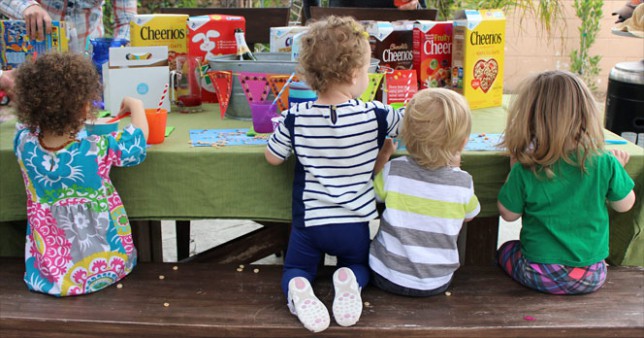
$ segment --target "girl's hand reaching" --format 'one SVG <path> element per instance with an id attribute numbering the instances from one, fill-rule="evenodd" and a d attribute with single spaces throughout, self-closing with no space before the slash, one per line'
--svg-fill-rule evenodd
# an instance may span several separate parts
<path id="1" fill-rule="evenodd" d="M 611 149 L 610 151 L 617 159 L 623 167 L 627 164 L 630 158 L 630 154 L 622 150 L 615 149 Z"/>
<path id="2" fill-rule="evenodd" d="M 394 154 L 397 149 L 398 145 L 397 140 L 395 143 L 393 139 L 385 139 L 383 146 L 378 153 L 374 168 L 374 172 L 377 174 L 383 169 L 385 164 L 389 161 L 390 157 Z"/>
<path id="3" fill-rule="evenodd" d="M 140 99 L 138 99 L 131 97 L 124 97 L 122 101 L 118 116 L 123 115 L 129 112 L 131 113 L 131 118 L 132 124 L 137 128 L 141 129 L 143 133 L 147 142 L 149 131 L 145 110 L 143 103 Z"/>

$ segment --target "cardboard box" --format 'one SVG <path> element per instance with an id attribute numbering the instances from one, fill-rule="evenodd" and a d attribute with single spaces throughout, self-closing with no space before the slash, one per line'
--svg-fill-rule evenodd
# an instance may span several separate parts
<path id="1" fill-rule="evenodd" d="M 451 84 L 452 33 L 453 25 L 451 21 L 417 21 L 414 23 L 413 36 L 413 66 L 417 73 L 420 84 L 420 88 L 449 87 Z"/>
<path id="2" fill-rule="evenodd" d="M 240 16 L 236 16 L 212 14 L 213 15 L 196 16 L 190 17 L 188 21 L 188 52 L 189 56 L 199 56 L 205 65 L 209 57 L 220 55 L 232 54 L 236 54 L 237 50 L 237 46 L 234 34 L 235 28 L 242 28 L 245 32 L 245 18 Z M 201 83 L 202 87 L 202 101 L 213 103 L 217 101 L 214 85 L 208 81 L 206 76 Z"/>
<path id="3" fill-rule="evenodd" d="M 72 35 L 69 31 L 69 27 L 66 22 L 52 21 L 52 33 L 46 35 L 44 41 L 38 41 L 30 40 L 26 32 L 25 20 L 2 20 L 0 23 L 0 33 L 1 37 L 0 42 L 2 46 L 1 51 L 1 55 L 2 69 L 6 70 L 16 68 L 26 60 L 35 56 L 42 55 L 51 50 L 62 52 L 68 51 L 70 42 L 68 38 Z"/>
<path id="4" fill-rule="evenodd" d="M 292 51 L 293 41 L 293 37 L 297 34 L 306 31 L 308 27 L 302 26 L 287 26 L 283 27 L 270 27 L 270 52 L 282 52 L 289 53 Z"/>
<path id="5" fill-rule="evenodd" d="M 392 22 L 380 21 L 361 21 L 369 35 L 369 40 L 373 57 L 381 61 L 378 65 L 397 69 L 413 69 L 413 21 L 396 21 Z"/>
<path id="6" fill-rule="evenodd" d="M 109 62 L 103 65 L 103 78 L 105 109 L 111 111 L 112 117 L 117 114 L 123 97 L 128 96 L 134 97 L 142 100 L 145 108 L 157 108 L 164 90 L 165 84 L 169 82 L 169 69 L 167 59 L 168 50 L 166 46 L 155 46 L 151 47 L 132 47 L 110 48 L 109 53 Z M 169 94 L 166 94 L 161 107 L 170 112 L 171 108 Z"/>
<path id="7" fill-rule="evenodd" d="M 501 10 L 460 10 L 455 14 L 452 53 L 452 88 L 465 96 L 469 103 L 471 109 L 498 106 L 502 105 L 505 34 L 505 16 Z"/>
<path id="8" fill-rule="evenodd" d="M 188 36 L 187 27 L 188 15 L 184 14 L 141 14 L 136 16 L 130 23 L 130 45 L 134 47 L 159 46 L 168 46 L 168 62 L 171 70 L 175 70 L 176 66 L 175 59 L 180 56 L 187 56 L 188 50 Z"/>

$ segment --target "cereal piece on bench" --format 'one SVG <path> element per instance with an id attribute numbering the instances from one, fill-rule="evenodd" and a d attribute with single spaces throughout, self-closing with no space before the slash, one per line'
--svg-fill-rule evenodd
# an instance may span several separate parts
<path id="1" fill-rule="evenodd" d="M 236 271 L 238 272 L 242 272 L 243 270 L 243 268 L 237 268 Z"/>
<path id="2" fill-rule="evenodd" d="M 159 275 L 159 277 L 157 277 L 161 280 L 164 280 L 165 278 L 165 276 L 163 275 Z"/>
<path id="3" fill-rule="evenodd" d="M 165 307 L 169 307 L 170 305 L 170 303 L 166 302 L 162 305 Z"/>
<path id="4" fill-rule="evenodd" d="M 121 283 L 119 283 L 115 286 L 119 289 L 123 288 L 123 284 Z"/>
<path id="5" fill-rule="evenodd" d="M 257 268 L 256 268 L 252 271 L 255 273 L 259 273 L 259 269 Z"/>
<path id="6" fill-rule="evenodd" d="M 370 302 L 364 302 L 364 306 L 367 307 L 371 307 L 371 306 Z"/>
<path id="7" fill-rule="evenodd" d="M 239 267 L 240 268 L 242 269 L 246 267 L 245 266 L 244 264 L 240 264 Z"/>
<path id="8" fill-rule="evenodd" d="M 446 291 L 445 294 L 447 296 L 451 296 L 451 292 L 450 291 Z"/>
<path id="9" fill-rule="evenodd" d="M 179 267 L 175 265 L 175 266 L 172 267 L 172 269 L 176 271 L 177 269 L 178 271 Z"/>

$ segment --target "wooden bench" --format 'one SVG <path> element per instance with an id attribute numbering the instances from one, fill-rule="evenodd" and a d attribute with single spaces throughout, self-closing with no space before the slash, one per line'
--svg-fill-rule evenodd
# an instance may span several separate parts
<path id="1" fill-rule="evenodd" d="M 36 336 L 73 337 L 99 336 L 140 337 L 144 336 L 167 337 L 230 336 L 295 337 L 312 336 L 287 309 L 280 288 L 281 266 L 246 266 L 241 273 L 235 270 L 239 266 L 203 263 L 140 263 L 130 275 L 120 282 L 121 288 L 113 286 L 94 294 L 76 297 L 60 298 L 29 292 L 22 280 L 24 265 L 22 259 L 0 259 L 0 332 L 3 337 L 32 337 Z M 369 285 L 363 292 L 364 310 L 359 324 L 352 327 L 341 327 L 333 322 L 320 336 L 347 337 L 504 337 L 511 336 L 534 337 L 644 337 L 644 268 L 610 267 L 606 285 L 595 293 L 582 296 L 556 296 L 539 293 L 520 286 L 495 267 L 465 266 L 458 270 L 449 291 L 451 296 L 442 295 L 426 298 L 411 298 L 391 295 Z M 314 285 L 317 295 L 330 309 L 333 297 L 331 281 L 332 268 L 325 266 Z"/>

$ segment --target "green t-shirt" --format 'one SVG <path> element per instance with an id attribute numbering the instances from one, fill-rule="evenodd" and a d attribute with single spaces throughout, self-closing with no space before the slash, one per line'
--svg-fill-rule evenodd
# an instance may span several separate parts
<path id="1" fill-rule="evenodd" d="M 513 166 L 507 181 L 501 189 L 498 199 L 510 212 L 522 214 L 522 226 L 520 237 L 522 252 L 527 259 L 535 263 L 558 264 L 573 266 L 586 266 L 600 261 L 608 257 L 609 229 L 608 209 L 606 201 L 618 201 L 626 197 L 635 184 L 615 157 L 609 153 L 589 157 L 586 163 L 587 171 L 583 174 L 579 167 L 571 165 L 561 160 L 554 165 L 555 178 L 549 180 L 543 172 L 536 176 L 530 168 L 524 168 L 519 162 Z"/>

